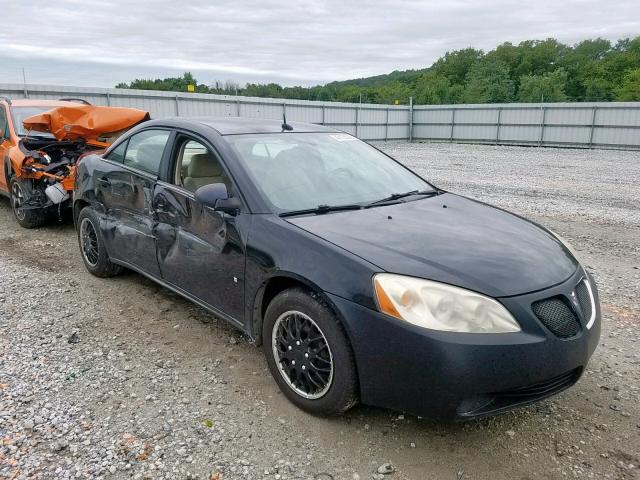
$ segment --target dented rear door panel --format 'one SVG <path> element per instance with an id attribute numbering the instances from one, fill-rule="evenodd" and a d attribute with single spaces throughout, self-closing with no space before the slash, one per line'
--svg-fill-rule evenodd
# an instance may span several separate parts
<path id="1" fill-rule="evenodd" d="M 155 222 L 151 205 L 154 186 L 156 181 L 155 177 L 142 172 L 136 172 L 116 163 L 105 160 L 99 163 L 93 175 L 97 200 L 104 205 L 105 210 L 102 228 L 107 249 L 111 258 L 132 264 L 148 273 L 160 277 L 160 272 L 156 256 L 156 249 L 154 233 Z"/>

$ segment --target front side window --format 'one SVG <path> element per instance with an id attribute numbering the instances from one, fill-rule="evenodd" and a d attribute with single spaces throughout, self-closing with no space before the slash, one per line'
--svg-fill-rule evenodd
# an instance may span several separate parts
<path id="1" fill-rule="evenodd" d="M 165 130 L 146 130 L 130 137 L 124 159 L 124 165 L 158 176 L 161 162 L 166 145 L 169 138 L 170 132 Z"/>
<path id="2" fill-rule="evenodd" d="M 175 176 L 174 183 L 193 193 L 199 188 L 205 185 L 216 183 L 226 183 L 228 191 L 231 191 L 231 186 L 228 178 L 225 173 L 217 156 L 203 144 L 187 137 L 180 137 L 177 142 L 176 157 L 174 160 L 175 168 Z"/>
<path id="3" fill-rule="evenodd" d="M 349 135 L 341 133 L 293 133 L 231 135 L 224 137 L 232 148 L 257 187 L 279 213 L 314 208 L 322 205 L 335 206 L 350 204 L 359 204 L 363 205 L 383 199 L 391 195 L 415 191 L 433 191 L 433 187 L 415 174 L 371 146 Z"/>

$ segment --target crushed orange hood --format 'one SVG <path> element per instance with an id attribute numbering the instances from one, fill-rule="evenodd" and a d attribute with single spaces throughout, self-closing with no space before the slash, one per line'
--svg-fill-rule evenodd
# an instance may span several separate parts
<path id="1" fill-rule="evenodd" d="M 24 129 L 52 133 L 57 140 L 75 140 L 83 137 L 87 142 L 102 143 L 97 138 L 130 128 L 137 124 L 150 118 L 148 112 L 131 108 L 109 107 L 77 104 L 73 104 L 68 106 L 58 107 L 40 114 L 29 117 L 23 121 Z"/>

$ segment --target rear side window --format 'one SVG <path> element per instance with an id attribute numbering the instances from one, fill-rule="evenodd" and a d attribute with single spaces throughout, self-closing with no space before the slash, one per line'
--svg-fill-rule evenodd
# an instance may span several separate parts
<path id="1" fill-rule="evenodd" d="M 115 148 L 104 157 L 110 160 L 119 163 L 124 163 L 125 154 L 128 142 L 124 141 Z"/>
<path id="2" fill-rule="evenodd" d="M 154 175 L 158 175 L 164 150 L 171 132 L 164 130 L 146 130 L 130 137 L 124 158 L 124 164 L 137 169 Z"/>

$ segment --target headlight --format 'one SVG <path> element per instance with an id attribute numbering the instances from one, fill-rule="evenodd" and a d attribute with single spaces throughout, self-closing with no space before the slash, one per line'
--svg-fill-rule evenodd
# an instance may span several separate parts
<path id="1" fill-rule="evenodd" d="M 495 300 L 471 291 L 437 282 L 394 274 L 381 273 L 374 276 L 374 284 L 377 303 L 381 312 L 424 328 L 452 332 L 483 333 L 499 333 L 520 331 L 519 325 L 505 307 Z"/>
<path id="2" fill-rule="evenodd" d="M 582 266 L 582 262 L 577 252 L 573 246 L 565 239 L 561 236 L 555 232 L 549 229 L 547 229 L 551 234 L 555 236 L 558 241 L 560 241 L 571 254 L 577 262 L 581 264 Z"/>

